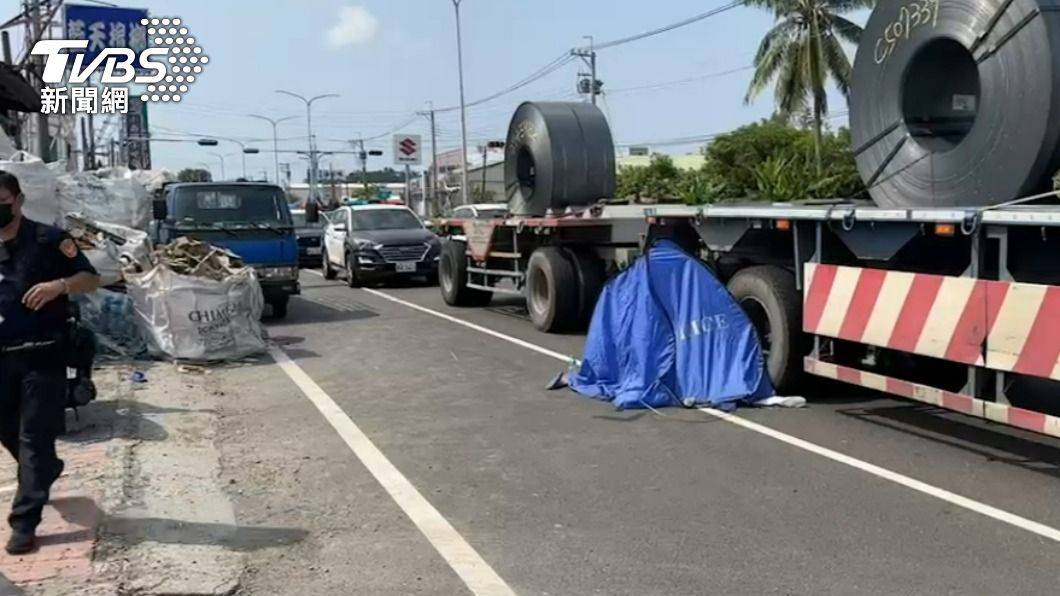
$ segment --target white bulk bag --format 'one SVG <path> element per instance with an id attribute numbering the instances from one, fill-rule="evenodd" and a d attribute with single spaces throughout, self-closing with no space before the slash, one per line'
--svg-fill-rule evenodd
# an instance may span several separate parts
<path id="1" fill-rule="evenodd" d="M 262 292 L 253 270 L 249 268 L 238 269 L 221 281 L 175 273 L 164 265 L 159 265 L 144 274 L 126 275 L 128 294 L 132 299 L 148 349 L 156 357 L 202 361 L 232 360 L 263 353 L 266 349 L 265 332 L 260 322 L 264 303 Z"/>

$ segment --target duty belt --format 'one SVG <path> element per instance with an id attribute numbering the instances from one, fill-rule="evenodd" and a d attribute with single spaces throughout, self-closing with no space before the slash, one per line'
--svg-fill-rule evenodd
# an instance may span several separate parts
<path id="1" fill-rule="evenodd" d="M 7 345 L 0 345 L 0 354 L 7 354 L 27 352 L 56 346 L 60 340 L 41 340 L 39 341 L 30 341 Z"/>

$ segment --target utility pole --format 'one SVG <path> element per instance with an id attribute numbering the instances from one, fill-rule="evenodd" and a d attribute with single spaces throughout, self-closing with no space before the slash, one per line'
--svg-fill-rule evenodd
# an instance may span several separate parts
<path id="1" fill-rule="evenodd" d="M 20 150 L 25 149 L 21 137 L 21 122 L 17 113 L 13 111 L 5 113 L 5 117 L 10 116 L 11 136 L 16 149 Z M 10 33 L 5 30 L 0 33 L 0 46 L 2 46 L 2 58 L 5 63 L 14 67 L 10 41 Z"/>
<path id="2" fill-rule="evenodd" d="M 362 170 L 362 183 L 366 200 L 368 197 L 368 186 L 367 163 L 367 153 L 365 150 L 364 140 L 359 139 L 355 142 L 358 147 L 358 155 L 361 162 Z"/>
<path id="3" fill-rule="evenodd" d="M 582 77 L 587 76 L 589 77 L 587 86 L 579 84 L 579 92 L 590 95 L 590 101 L 595 106 L 597 102 L 597 96 L 601 93 L 602 84 L 597 78 L 597 70 L 596 53 L 594 47 L 594 38 L 591 36 L 586 36 L 590 45 L 586 48 L 574 49 L 570 51 L 572 55 L 582 58 L 586 63 L 589 68 L 589 73 L 578 73 Z"/>
<path id="4" fill-rule="evenodd" d="M 406 206 L 411 206 L 411 166 L 407 164 L 405 166 L 405 185 L 404 202 Z"/>
<path id="5" fill-rule="evenodd" d="M 88 161 L 88 169 L 93 170 L 97 168 L 96 157 L 96 147 L 95 132 L 93 115 L 90 111 L 87 115 L 89 138 L 89 153 L 90 157 Z"/>
<path id="6" fill-rule="evenodd" d="M 433 102 L 428 101 L 428 110 L 423 112 L 418 112 L 418 114 L 428 117 L 430 122 L 431 145 L 432 151 L 432 163 L 429 171 L 432 194 L 431 202 L 432 206 L 429 215 L 437 215 L 440 210 L 439 176 L 438 171 L 437 137 L 436 118 L 436 113 L 433 107 Z M 426 202 L 426 193 L 423 200 Z"/>
<path id="7" fill-rule="evenodd" d="M 468 149 L 466 115 L 466 109 L 462 55 L 462 41 L 460 11 L 460 4 L 462 0 L 452 0 L 455 9 L 458 58 L 458 67 L 460 94 L 460 101 L 462 148 L 461 156 L 462 172 L 462 195 L 464 204 L 469 203 L 470 192 L 467 153 Z"/>
<path id="8" fill-rule="evenodd" d="M 27 40 L 26 48 L 32 48 L 44 35 L 46 25 L 42 22 L 41 7 L 41 0 L 26 0 L 30 22 L 28 29 L 32 38 Z M 50 132 L 47 114 L 37 114 L 38 126 L 37 132 L 39 148 L 39 156 L 44 162 L 52 161 Z M 42 75 L 43 67 L 41 63 L 43 57 L 34 55 L 31 59 L 34 66 L 32 70 L 38 89 L 44 86 Z"/>
<path id="9" fill-rule="evenodd" d="M 486 202 L 487 168 L 489 144 L 485 144 L 482 148 L 482 154 L 483 158 L 482 163 L 482 182 L 480 192 L 480 202 Z"/>

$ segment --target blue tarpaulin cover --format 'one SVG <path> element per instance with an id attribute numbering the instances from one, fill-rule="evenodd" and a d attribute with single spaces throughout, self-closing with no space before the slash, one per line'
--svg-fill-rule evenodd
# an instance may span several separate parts
<path id="1" fill-rule="evenodd" d="M 747 316 L 710 269 L 669 240 L 659 240 L 629 268 L 607 284 L 595 308 L 581 366 L 567 378 L 571 388 L 582 395 L 612 402 L 618 409 L 655 408 L 670 406 L 706 406 L 729 410 L 776 394 L 767 374 L 763 355 L 756 331 Z"/>

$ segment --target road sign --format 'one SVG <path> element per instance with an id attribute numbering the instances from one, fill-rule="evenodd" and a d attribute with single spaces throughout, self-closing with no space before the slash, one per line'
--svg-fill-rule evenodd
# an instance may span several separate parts
<path id="1" fill-rule="evenodd" d="M 129 48 L 138 54 L 148 47 L 148 27 L 140 22 L 148 16 L 147 9 L 133 9 L 112 7 L 66 4 L 64 8 L 64 39 L 75 40 L 88 40 L 88 46 L 84 53 L 84 65 L 90 64 L 102 50 L 110 48 Z"/>
<path id="2" fill-rule="evenodd" d="M 422 144 L 420 135 L 395 135 L 393 148 L 394 160 L 395 164 L 402 165 L 420 165 L 422 162 Z"/>

